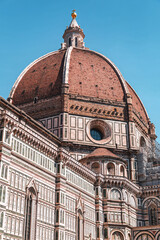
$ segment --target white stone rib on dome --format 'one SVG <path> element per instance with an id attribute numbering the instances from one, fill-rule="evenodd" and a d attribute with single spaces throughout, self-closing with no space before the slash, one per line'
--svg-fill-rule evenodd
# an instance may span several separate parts
<path id="1" fill-rule="evenodd" d="M 66 52 L 64 61 L 63 70 L 63 76 L 62 83 L 64 84 L 68 84 L 69 73 L 69 69 L 70 61 L 71 54 L 73 47 L 69 47 Z"/>

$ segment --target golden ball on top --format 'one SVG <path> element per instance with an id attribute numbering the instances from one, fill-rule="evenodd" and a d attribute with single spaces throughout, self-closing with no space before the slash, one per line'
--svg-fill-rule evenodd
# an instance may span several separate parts
<path id="1" fill-rule="evenodd" d="M 71 15 L 74 20 L 77 16 L 77 12 L 76 14 L 75 10 L 73 10 Z"/>

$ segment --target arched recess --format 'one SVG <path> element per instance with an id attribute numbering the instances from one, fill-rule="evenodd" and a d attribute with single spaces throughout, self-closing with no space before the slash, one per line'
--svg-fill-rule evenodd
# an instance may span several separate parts
<path id="1" fill-rule="evenodd" d="M 160 240 L 160 234 L 159 231 L 156 237 L 156 240 Z"/>
<path id="2" fill-rule="evenodd" d="M 124 240 L 124 237 L 122 233 L 118 231 L 116 231 L 112 233 L 112 235 L 111 240 Z"/>
<path id="3" fill-rule="evenodd" d="M 135 240 L 153 240 L 154 239 L 152 235 L 150 233 L 146 232 L 142 233 L 141 233 L 136 236 Z"/>
<path id="4" fill-rule="evenodd" d="M 143 200 L 142 205 L 143 209 L 143 213 L 146 215 L 144 224 L 146 225 L 150 224 L 149 225 L 155 226 L 153 225 L 157 225 L 159 224 L 158 219 L 158 214 L 160 207 L 160 199 L 154 196 L 150 196 L 152 197 L 147 197 L 147 198 Z"/>
<path id="5" fill-rule="evenodd" d="M 130 199 L 130 205 L 135 208 L 136 208 L 136 200 L 135 199 L 131 194 Z"/>
<path id="6" fill-rule="evenodd" d="M 35 232 L 36 226 L 37 210 L 38 196 L 38 192 L 34 180 L 31 180 L 26 189 L 26 200 L 25 217 L 25 240 L 35 240 L 35 238 L 36 230 Z"/>
<path id="7" fill-rule="evenodd" d="M 140 147 L 146 147 L 146 142 L 143 136 L 141 136 L 140 139 Z"/>
<path id="8" fill-rule="evenodd" d="M 138 176 L 139 180 L 144 180 L 144 179 L 146 175 L 146 170 L 148 159 L 148 150 L 146 145 L 146 141 L 142 135 L 139 140 L 139 153 L 137 155 L 137 160 Z"/>
<path id="9" fill-rule="evenodd" d="M 124 178 L 125 174 L 125 170 L 123 166 L 121 164 L 120 169 L 120 176 L 123 176 Z"/>
<path id="10" fill-rule="evenodd" d="M 92 171 L 96 173 L 100 173 L 100 164 L 98 162 L 94 162 L 96 163 L 93 163 L 91 167 Z"/>
<path id="11" fill-rule="evenodd" d="M 107 164 L 107 174 L 110 175 L 115 175 L 115 165 L 114 164 L 110 162 L 110 163 Z"/>
<path id="12" fill-rule="evenodd" d="M 150 196 L 146 198 L 145 198 L 142 203 L 142 205 L 144 208 L 148 206 L 148 203 L 146 202 L 150 202 L 148 201 L 153 200 L 157 202 L 157 204 L 160 204 L 160 199 L 158 197 L 154 196 Z"/>
<path id="13" fill-rule="evenodd" d="M 131 235 L 132 234 L 128 233 L 127 240 L 131 240 Z"/>
<path id="14" fill-rule="evenodd" d="M 128 194 L 126 190 L 124 190 L 123 193 L 123 198 L 126 203 L 128 203 Z"/>
<path id="15" fill-rule="evenodd" d="M 112 189 L 110 193 L 110 199 L 115 200 L 121 200 L 121 194 L 119 190 L 117 189 Z"/>

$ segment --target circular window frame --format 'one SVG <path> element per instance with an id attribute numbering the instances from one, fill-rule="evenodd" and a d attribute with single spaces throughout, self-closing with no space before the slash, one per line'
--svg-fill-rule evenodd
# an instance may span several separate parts
<path id="1" fill-rule="evenodd" d="M 92 142 L 96 144 L 103 145 L 107 143 L 111 140 L 112 136 L 112 132 L 111 128 L 109 124 L 102 120 L 96 119 L 92 120 L 90 120 L 87 124 L 86 128 L 86 132 L 88 137 Z M 103 137 L 101 140 L 98 140 L 94 139 L 91 135 L 91 129 L 96 129 L 101 132 L 101 133 Z"/>

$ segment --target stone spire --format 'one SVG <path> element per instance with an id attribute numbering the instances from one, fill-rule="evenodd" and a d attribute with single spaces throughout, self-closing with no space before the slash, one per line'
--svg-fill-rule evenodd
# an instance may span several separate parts
<path id="1" fill-rule="evenodd" d="M 81 29 L 76 20 L 77 15 L 75 11 L 76 10 L 73 10 L 71 16 L 72 16 L 72 20 L 69 26 L 70 27 L 67 27 L 63 35 L 64 43 L 61 44 L 61 47 L 62 49 L 67 48 L 71 46 L 80 48 L 84 48 L 84 44 L 83 40 L 85 36 L 82 29 Z"/>

